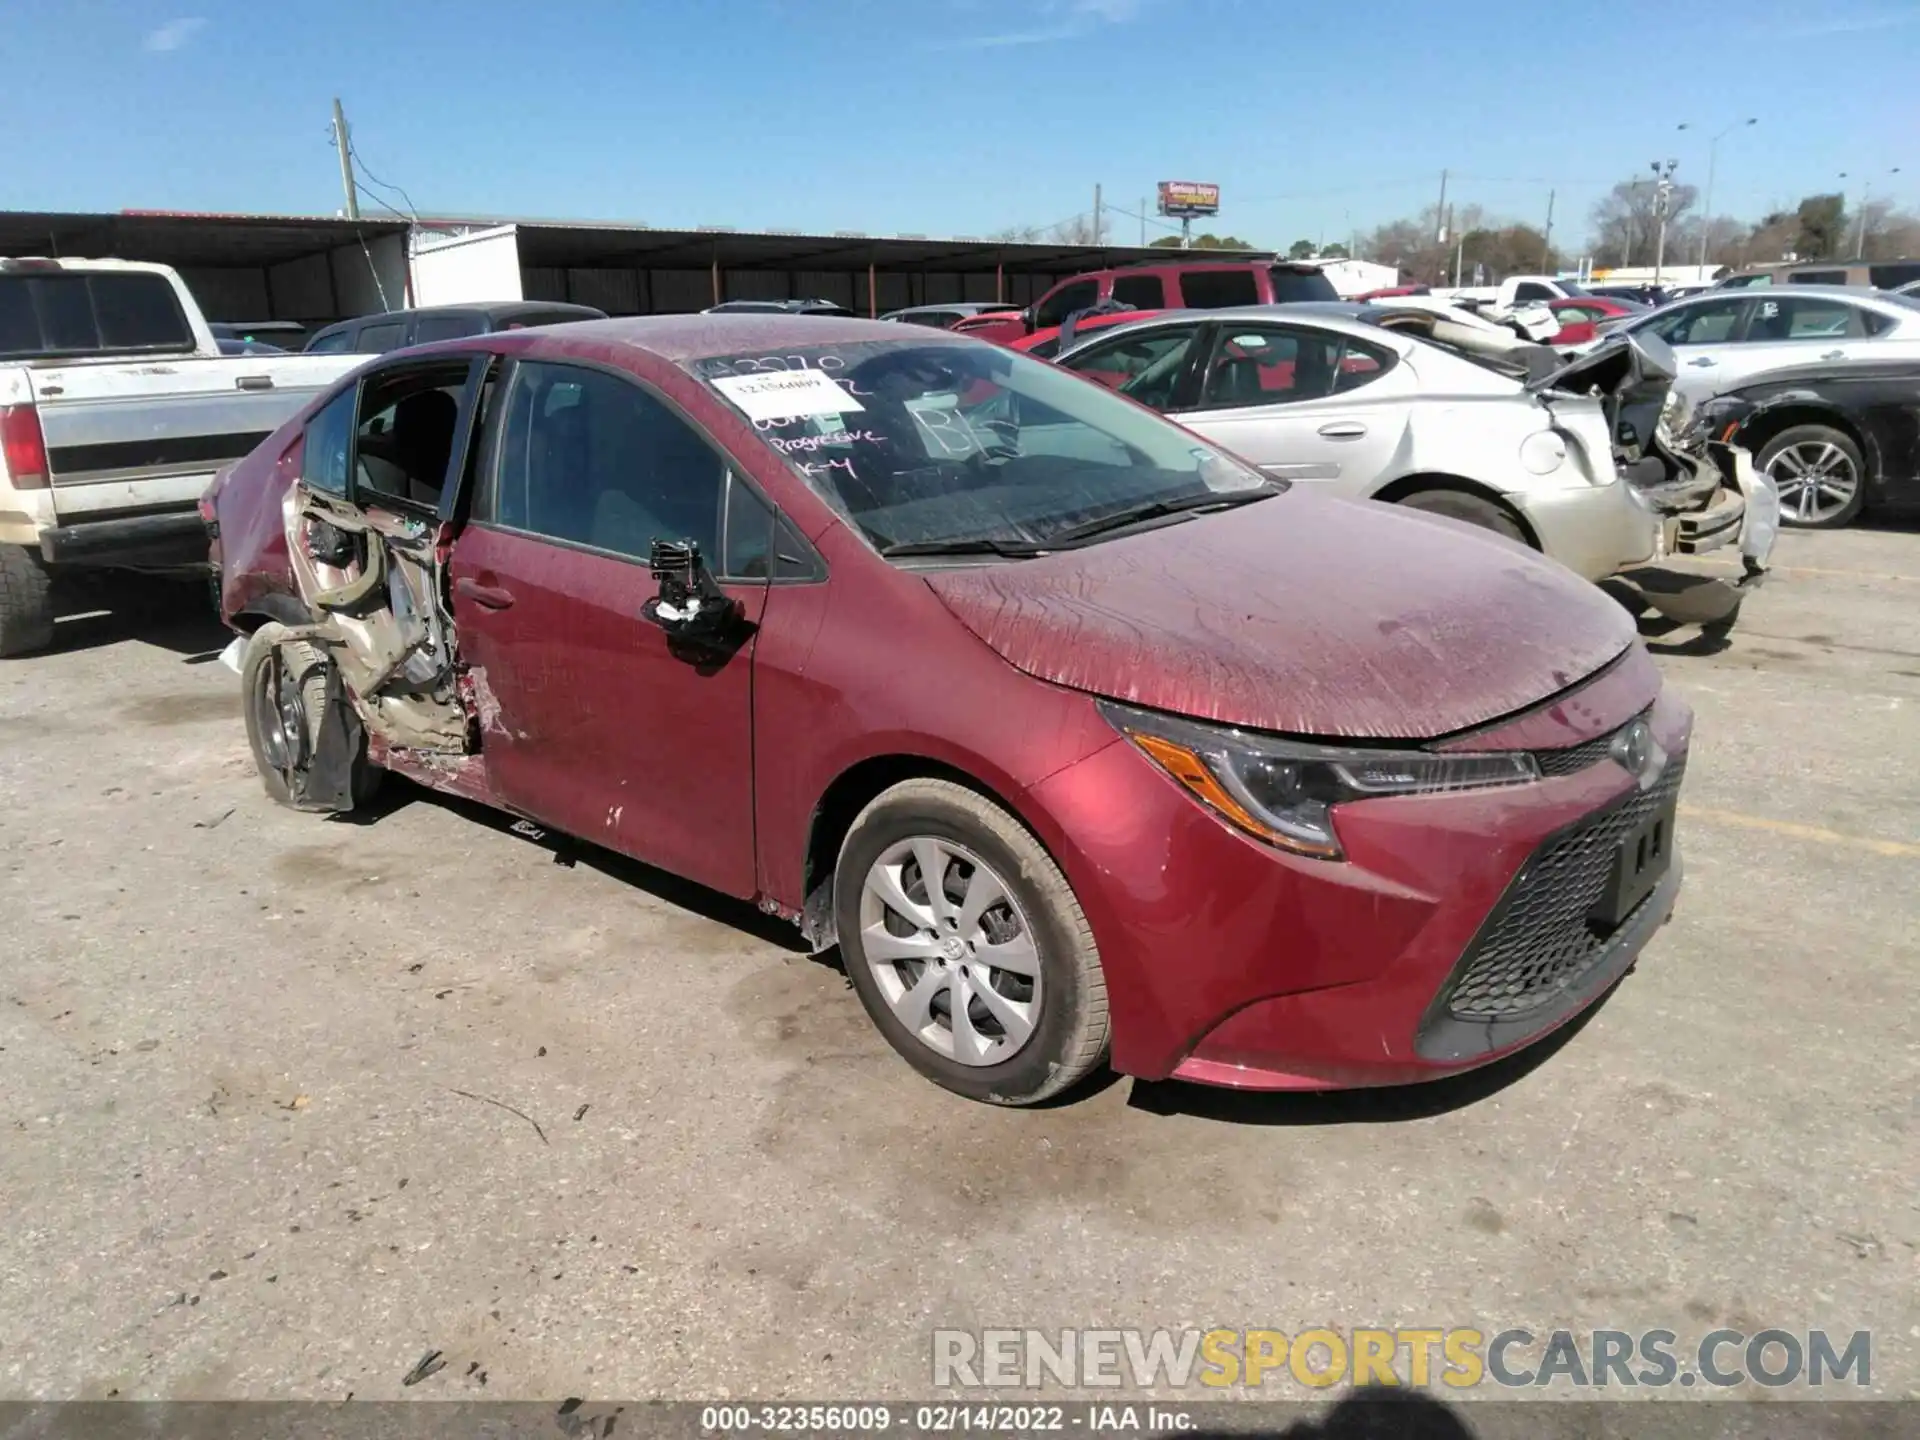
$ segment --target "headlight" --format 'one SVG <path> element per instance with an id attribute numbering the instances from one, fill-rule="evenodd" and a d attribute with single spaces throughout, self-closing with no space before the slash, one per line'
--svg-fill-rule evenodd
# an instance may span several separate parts
<path id="1" fill-rule="evenodd" d="M 1467 790 L 1524 783 L 1541 778 L 1532 756 L 1525 753 L 1443 755 L 1429 752 L 1325 747 L 1278 739 L 1102 701 L 1099 707 L 1107 720 L 1196 799 L 1231 824 L 1262 841 L 1299 854 L 1328 859 L 1343 857 L 1331 811 L 1337 805 L 1374 797 Z"/>

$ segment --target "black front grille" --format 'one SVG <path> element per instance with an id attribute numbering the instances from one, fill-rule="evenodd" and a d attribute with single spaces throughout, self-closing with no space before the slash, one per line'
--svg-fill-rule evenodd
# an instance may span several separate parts
<path id="1" fill-rule="evenodd" d="M 1588 918 L 1607 887 L 1618 843 L 1673 800 L 1683 780 L 1685 753 L 1674 756 L 1656 784 L 1546 840 L 1528 861 L 1496 907 L 1458 968 L 1444 1005 L 1449 1014 L 1464 1021 L 1492 1021 L 1534 1010 L 1577 981 L 1606 945 L 1607 936 L 1596 933 Z"/>
<path id="2" fill-rule="evenodd" d="M 1596 738 L 1565 749 L 1533 751 L 1533 756 L 1543 777 L 1553 778 L 1577 773 L 1607 758 L 1612 741 L 1634 721 L 1630 721 L 1615 730 Z M 1644 719 L 1647 712 L 1643 711 L 1634 720 Z"/>

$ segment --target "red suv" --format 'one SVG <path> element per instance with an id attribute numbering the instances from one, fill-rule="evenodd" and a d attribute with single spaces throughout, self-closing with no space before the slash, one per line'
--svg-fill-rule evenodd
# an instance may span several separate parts
<path id="1" fill-rule="evenodd" d="M 1027 310 L 980 316 L 955 326 L 955 331 L 1005 344 L 1040 330 L 1060 327 L 1069 316 L 1106 300 L 1141 310 L 1212 309 L 1262 304 L 1339 300 L 1339 295 L 1319 267 L 1311 264 L 1261 259 L 1246 261 L 1173 261 L 1089 272 L 1058 283 Z"/>

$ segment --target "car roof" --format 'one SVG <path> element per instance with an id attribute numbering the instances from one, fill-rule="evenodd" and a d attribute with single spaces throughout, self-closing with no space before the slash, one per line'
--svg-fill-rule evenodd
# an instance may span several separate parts
<path id="1" fill-rule="evenodd" d="M 885 321 L 792 313 L 728 312 L 627 317 L 581 321 L 543 332 L 550 338 L 627 347 L 675 364 L 711 357 L 735 355 L 754 350 L 813 345 L 854 344 L 865 342 L 978 345 L 989 343 L 937 329 L 903 327 Z"/>
<path id="2" fill-rule="evenodd" d="M 1704 300 L 1767 298 L 1802 295 L 1868 304 L 1886 304 L 1880 293 L 1867 287 L 1824 284 L 1805 284 L 1786 283 L 1767 286 L 1720 289 L 1683 296 L 1671 302 L 1669 307 L 1697 303 Z"/>
<path id="3" fill-rule="evenodd" d="M 1101 327 L 1098 333 L 1103 340 L 1121 334 L 1137 325 L 1140 329 L 1183 320 L 1237 320 L 1296 321 L 1306 319 L 1328 329 L 1379 343 L 1384 337 L 1397 335 L 1372 323 L 1375 318 L 1393 313 L 1396 307 L 1389 301 L 1377 304 L 1348 301 L 1316 301 L 1202 309 L 1174 309 L 1152 312 L 1129 324 L 1114 324 Z M 1079 350 L 1077 343 L 1068 353 Z"/>

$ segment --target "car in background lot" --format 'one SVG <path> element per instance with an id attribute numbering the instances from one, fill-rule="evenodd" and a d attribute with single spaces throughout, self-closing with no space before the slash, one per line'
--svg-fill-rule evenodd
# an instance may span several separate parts
<path id="1" fill-rule="evenodd" d="M 1863 359 L 1832 362 L 1770 372 L 1726 391 L 1709 405 L 1707 426 L 1755 452 L 1758 465 L 1771 475 L 1780 496 L 1783 523 L 1814 529 L 1842 528 L 1866 510 L 1920 508 L 1920 362 Z"/>
<path id="2" fill-rule="evenodd" d="M 428 307 L 379 313 L 339 322 L 314 332 L 304 344 L 305 353 L 341 353 L 378 354 L 405 347 L 525 327 L 607 318 L 605 312 L 592 307 L 562 303 L 518 301 Z"/>
<path id="3" fill-rule="evenodd" d="M 1584 294 L 1588 296 L 1628 302 L 1642 309 L 1656 308 L 1679 297 L 1675 287 L 1641 284 L 1637 285 L 1606 285 L 1585 287 Z"/>
<path id="4" fill-rule="evenodd" d="M 1842 261 L 1800 262 L 1759 267 L 1724 277 L 1712 285 L 1715 290 L 1765 288 L 1778 285 L 1814 285 L 1893 290 L 1920 279 L 1920 261 L 1902 259 L 1888 262 Z"/>
<path id="5" fill-rule="evenodd" d="M 1654 334 L 1671 346 L 1682 364 L 1678 388 L 1697 400 L 1741 384 L 1768 371 L 1835 361 L 1879 359 L 1920 363 L 1920 299 L 1853 288 L 1808 285 L 1751 292 L 1710 291 L 1622 322 L 1601 322 L 1602 333 Z"/>
<path id="6" fill-rule="evenodd" d="M 1040 1102 L 1110 1061 L 1126 1073 L 1262 1089 L 1334 1088 L 1427 1079 L 1483 1064 L 1559 1028 L 1613 987 L 1670 912 L 1681 880 L 1673 828 L 1692 724 L 1617 605 L 1564 570 L 1474 529 L 1278 483 L 1195 435 L 1038 360 L 947 333 L 859 321 L 664 316 L 484 336 L 386 358 L 321 398 L 261 445 L 210 495 L 249 740 L 268 794 L 310 811 L 350 810 L 383 767 L 620 851 L 793 920 L 816 950 L 838 943 L 852 987 L 884 1038 L 918 1071 L 962 1095 L 1003 1104 Z"/>
<path id="7" fill-rule="evenodd" d="M 1617 472 L 1607 414 L 1599 400 L 1540 387 L 1380 322 L 1396 318 L 1392 301 L 1376 308 L 1356 305 L 1261 307 L 1206 313 L 1184 312 L 1117 328 L 1070 350 L 1057 363 L 1166 415 L 1281 479 L 1325 485 L 1339 495 L 1390 502 L 1472 523 L 1543 552 L 1594 581 L 1654 556 L 1657 522 Z M 1425 312 L 1407 312 L 1444 337 L 1467 329 Z"/>
<path id="8" fill-rule="evenodd" d="M 902 308 L 882 314 L 877 318 L 883 321 L 915 324 L 932 328 L 951 329 L 961 322 L 985 315 L 1005 314 L 1017 311 L 1019 307 L 1003 303 L 958 302 L 946 304 L 929 304 Z"/>
<path id="9" fill-rule="evenodd" d="M 845 307 L 823 299 L 757 300 L 743 299 L 722 302 L 707 308 L 701 313 L 712 314 L 780 314 L 825 317 L 852 318 L 853 312 Z"/>
<path id="10" fill-rule="evenodd" d="M 1117 326 L 1155 317 L 1164 312 L 1125 309 L 1102 312 L 1085 312 L 1069 318 L 1070 324 L 1037 331 L 1023 338 L 1010 342 L 1011 349 L 1043 359 L 1052 359 L 1064 348 L 1078 345 L 1088 336 Z"/>
<path id="11" fill-rule="evenodd" d="M 160 571 L 205 570 L 206 536 L 195 504 L 220 465 L 239 458 L 322 388 L 355 367 L 355 358 L 270 354 L 226 356 L 183 280 L 166 266 L 124 260 L 0 258 L 0 656 L 23 654 L 51 644 L 55 620 L 54 579 L 65 571 L 96 567 Z"/>
<path id="12" fill-rule="evenodd" d="M 285 321 L 267 321 L 255 323 L 210 322 L 209 327 L 222 354 L 272 354 L 296 352 L 300 350 L 307 327 L 297 322 Z"/>
<path id="13" fill-rule="evenodd" d="M 1547 308 L 1551 311 L 1559 325 L 1559 332 L 1552 342 L 1557 346 L 1573 346 L 1586 344 L 1595 338 L 1597 323 L 1643 314 L 1650 307 L 1640 303 L 1591 293 L 1585 296 L 1559 299 L 1547 302 Z"/>
<path id="14" fill-rule="evenodd" d="M 1057 329 L 1068 317 L 1106 303 L 1142 310 L 1183 309 L 1215 309 L 1257 304 L 1337 301 L 1339 295 L 1317 265 L 1264 258 L 1244 261 L 1198 260 L 1158 262 L 1084 273 L 1053 286 L 1027 310 L 969 320 L 955 327 L 960 332 L 1005 344 L 1041 330 Z"/>

